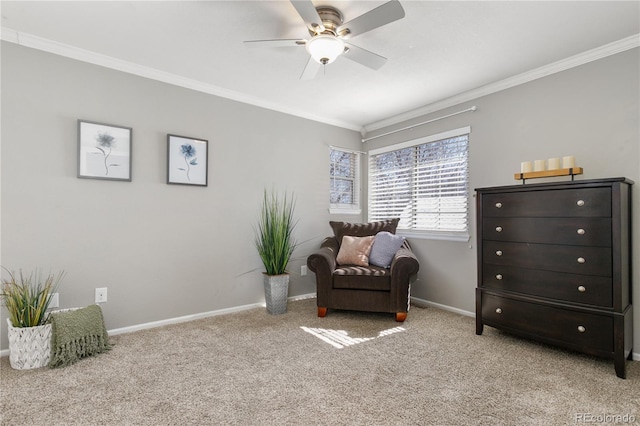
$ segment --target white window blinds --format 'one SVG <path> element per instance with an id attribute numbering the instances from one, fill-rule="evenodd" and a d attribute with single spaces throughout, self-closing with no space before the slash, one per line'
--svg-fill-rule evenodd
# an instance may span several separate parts
<path id="1" fill-rule="evenodd" d="M 468 146 L 470 129 L 468 127 L 372 151 L 369 160 L 369 190 L 368 219 L 372 221 L 400 217 L 398 229 L 421 231 L 441 232 L 468 236 Z"/>
<path id="2" fill-rule="evenodd" d="M 342 213 L 349 209 L 355 213 L 359 213 L 359 194 L 360 154 L 352 151 L 337 149 L 332 147 L 330 151 L 330 209 L 333 211 L 338 210 Z"/>

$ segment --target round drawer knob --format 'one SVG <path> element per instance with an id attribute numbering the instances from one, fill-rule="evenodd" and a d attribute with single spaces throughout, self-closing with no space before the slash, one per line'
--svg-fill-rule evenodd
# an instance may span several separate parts
<path id="1" fill-rule="evenodd" d="M 501 314 L 502 313 L 502 309 L 500 308 L 496 308 L 495 312 L 498 314 Z"/>
<path id="2" fill-rule="evenodd" d="M 497 274 L 496 277 L 497 280 L 502 280 L 503 278 L 502 274 Z"/>
<path id="3" fill-rule="evenodd" d="M 577 230 L 577 234 L 582 235 L 584 235 L 586 231 L 583 229 L 581 228 Z"/>
<path id="4" fill-rule="evenodd" d="M 503 254 L 504 253 L 500 250 L 498 250 L 495 252 L 497 256 L 502 256 Z"/>
<path id="5" fill-rule="evenodd" d="M 577 206 L 581 207 L 585 205 L 585 201 L 583 200 L 579 200 L 576 202 Z"/>
<path id="6" fill-rule="evenodd" d="M 581 285 L 577 287 L 578 291 L 580 292 L 584 292 L 586 291 L 586 287 L 585 287 Z"/>
<path id="7" fill-rule="evenodd" d="M 577 327 L 577 328 L 580 333 L 584 333 L 586 330 L 587 329 L 583 326 L 581 325 Z"/>
<path id="8" fill-rule="evenodd" d="M 578 263 L 583 264 L 586 262 L 585 258 L 581 257 L 580 256 L 577 260 Z"/>
<path id="9" fill-rule="evenodd" d="M 498 202 L 495 204 L 495 207 L 499 209 L 500 208 L 502 207 L 502 203 Z"/>
<path id="10" fill-rule="evenodd" d="M 498 233 L 502 231 L 504 229 L 500 226 L 499 226 L 495 228 L 496 232 L 498 232 Z"/>

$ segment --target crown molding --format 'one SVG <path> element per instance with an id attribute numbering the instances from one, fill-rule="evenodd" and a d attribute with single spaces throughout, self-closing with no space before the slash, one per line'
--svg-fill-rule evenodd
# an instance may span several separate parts
<path id="1" fill-rule="evenodd" d="M 127 73 L 181 87 L 216 96 L 310 120 L 338 127 L 356 131 L 360 131 L 363 126 L 356 124 L 310 114 L 275 103 L 193 79 L 166 72 L 90 51 L 30 34 L 3 27 L 0 35 L 2 40 L 22 46 L 28 47 L 65 57 Z"/>
<path id="2" fill-rule="evenodd" d="M 450 107 L 526 83 L 591 62 L 635 48 L 640 47 L 640 33 L 573 56 L 535 69 L 512 77 L 477 88 L 459 94 L 424 106 L 410 111 L 387 118 L 364 126 L 360 133 L 367 136 L 370 132 L 413 119 Z"/>
<path id="3" fill-rule="evenodd" d="M 217 86 L 148 67 L 143 66 L 30 34 L 3 27 L 0 36 L 2 40 L 23 46 L 135 75 L 216 96 L 267 109 L 350 130 L 359 131 L 363 138 L 373 131 L 426 115 L 450 107 L 510 88 L 603 58 L 635 48 L 640 47 L 640 33 L 628 37 L 536 69 L 453 96 L 385 119 L 362 126 L 352 123 L 305 113 L 288 107 Z"/>

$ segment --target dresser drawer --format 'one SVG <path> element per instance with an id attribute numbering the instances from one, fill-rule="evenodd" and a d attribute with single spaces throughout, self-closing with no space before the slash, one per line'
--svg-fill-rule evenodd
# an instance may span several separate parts
<path id="1" fill-rule="evenodd" d="M 612 248 L 580 246 L 573 246 L 489 241 L 483 240 L 483 263 L 488 264 L 514 266 L 523 268 L 572 273 L 586 275 L 596 275 L 610 277 L 612 273 Z"/>
<path id="2" fill-rule="evenodd" d="M 537 191 L 509 192 L 494 194 L 484 194 L 482 199 L 483 217 L 611 217 L 611 188 L 583 188 L 581 189 L 572 189 Z"/>
<path id="3" fill-rule="evenodd" d="M 613 299 L 612 288 L 612 277 L 582 275 L 540 270 L 534 270 L 508 266 L 484 264 L 482 268 L 482 281 L 481 286 L 485 288 L 508 291 L 541 297 L 588 305 L 612 308 Z"/>
<path id="4" fill-rule="evenodd" d="M 510 330 L 518 331 L 534 337 L 539 337 L 545 340 L 560 344 L 565 343 L 598 351 L 609 352 L 613 351 L 613 317 L 581 312 L 507 298 L 489 294 L 482 294 L 482 318 L 487 324 Z"/>
<path id="5" fill-rule="evenodd" d="M 490 240 L 538 243 L 596 246 L 611 247 L 611 218 L 517 218 L 507 217 L 503 218 L 489 217 L 483 219 L 483 239 Z"/>

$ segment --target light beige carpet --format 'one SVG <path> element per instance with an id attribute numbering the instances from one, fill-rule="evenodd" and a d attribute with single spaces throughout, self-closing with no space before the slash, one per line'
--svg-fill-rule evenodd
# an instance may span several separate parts
<path id="1" fill-rule="evenodd" d="M 62 369 L 11 370 L 7 356 L 0 361 L 1 425 L 196 425 L 219 424 L 256 425 L 473 425 L 552 425 L 585 423 L 589 420 L 640 420 L 640 362 L 628 362 L 628 380 L 616 378 L 612 361 L 593 358 L 515 338 L 486 326 L 483 336 L 475 336 L 474 319 L 435 309 L 412 307 L 406 323 L 396 323 L 392 315 L 332 311 L 323 319 L 316 316 L 315 299 L 290 302 L 288 314 L 270 317 L 262 308 L 113 337 L 114 348 L 109 352 Z"/>

